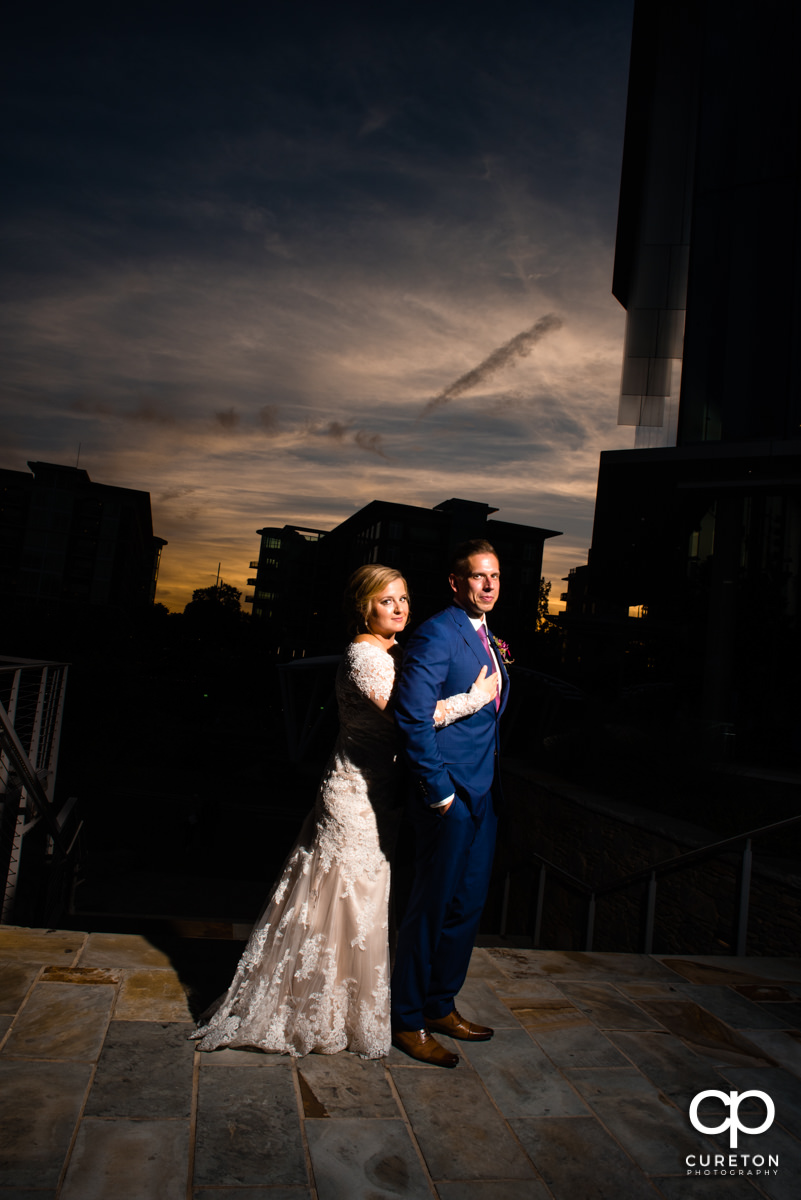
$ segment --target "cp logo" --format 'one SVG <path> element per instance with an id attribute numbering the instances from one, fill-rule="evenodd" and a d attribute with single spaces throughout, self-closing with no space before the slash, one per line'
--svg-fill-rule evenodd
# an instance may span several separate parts
<path id="1" fill-rule="evenodd" d="M 772 1099 L 762 1091 L 752 1090 L 741 1093 L 734 1091 L 727 1093 L 717 1090 L 707 1090 L 696 1095 L 691 1103 L 689 1114 L 691 1122 L 698 1131 L 714 1134 L 730 1129 L 730 1149 L 736 1149 L 738 1144 L 738 1132 L 742 1131 L 751 1134 L 759 1134 L 768 1129 L 773 1122 L 775 1115 L 775 1109 Z M 719 1099 L 731 1110 L 731 1114 L 720 1125 L 713 1127 L 706 1126 L 699 1121 L 698 1112 L 699 1103 L 708 1097 L 714 1097 Z M 761 1125 L 752 1127 L 742 1124 L 739 1118 L 739 1106 L 747 1097 L 757 1097 L 764 1103 L 766 1110 L 766 1118 Z"/>

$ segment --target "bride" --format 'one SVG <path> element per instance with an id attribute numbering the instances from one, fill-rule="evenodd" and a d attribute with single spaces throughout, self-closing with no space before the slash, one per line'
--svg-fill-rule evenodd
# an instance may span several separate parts
<path id="1" fill-rule="evenodd" d="M 388 921 L 391 854 L 401 814 L 401 776 L 391 703 L 402 652 L 395 639 L 410 618 L 406 582 L 397 570 L 373 564 L 356 569 L 345 591 L 345 607 L 356 634 L 343 655 L 335 682 L 341 730 L 319 786 L 316 802 L 250 936 L 229 990 L 205 1013 L 192 1037 L 203 1052 L 223 1047 L 251 1047 L 298 1056 L 311 1052 L 334 1053 L 347 1048 L 367 1059 L 385 1056 L 390 1050 Z M 468 693 L 439 701 L 432 720 L 442 726 L 476 711 L 496 695 L 496 675 L 487 678 L 485 667 Z"/>

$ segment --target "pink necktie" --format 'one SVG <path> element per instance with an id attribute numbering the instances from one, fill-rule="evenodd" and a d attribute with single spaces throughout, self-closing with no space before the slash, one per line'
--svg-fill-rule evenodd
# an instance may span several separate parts
<path id="1" fill-rule="evenodd" d="M 493 660 L 490 648 L 486 628 L 483 623 L 478 626 L 477 631 L 492 664 Z M 495 704 L 496 710 L 499 708 L 500 702 L 500 697 L 498 691 L 496 690 Z M 495 670 L 494 665 L 491 670 Z"/>

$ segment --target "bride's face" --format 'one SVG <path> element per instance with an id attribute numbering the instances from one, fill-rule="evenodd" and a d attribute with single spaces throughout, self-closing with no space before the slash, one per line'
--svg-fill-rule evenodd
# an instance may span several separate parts
<path id="1" fill-rule="evenodd" d="M 403 630 L 409 618 L 409 602 L 403 579 L 395 579 L 373 598 L 367 617 L 367 625 L 370 632 L 383 637 L 391 637 Z"/>

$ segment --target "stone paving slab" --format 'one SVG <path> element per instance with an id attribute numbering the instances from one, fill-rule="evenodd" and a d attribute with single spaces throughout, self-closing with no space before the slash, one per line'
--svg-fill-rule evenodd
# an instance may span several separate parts
<path id="1" fill-rule="evenodd" d="M 709 1060 L 697 1054 L 681 1040 L 668 1032 L 609 1032 L 612 1041 L 655 1087 L 686 1113 L 694 1096 L 702 1091 L 713 1088 L 727 1090 L 723 1073 L 710 1067 Z"/>
<path id="2" fill-rule="evenodd" d="M 692 982 L 705 983 L 735 982 L 746 983 L 763 983 L 768 980 L 801 983 L 801 958 L 789 959 L 785 958 L 721 956 L 662 956 L 657 959 L 664 966 L 679 973 Z"/>
<path id="3" fill-rule="evenodd" d="M 27 962 L 38 966 L 44 963 L 52 965 L 73 965 L 86 942 L 88 935 L 71 931 L 37 930 L 11 926 L 0 926 L 0 959 L 4 962 Z"/>
<path id="4" fill-rule="evenodd" d="M 46 1189 L 32 1189 L 0 1188 L 0 1200 L 55 1200 L 56 1194 L 56 1190 Z"/>
<path id="5" fill-rule="evenodd" d="M 676 1177 L 659 1177 L 657 1181 L 659 1192 L 668 1200 L 755 1200 L 764 1196 L 751 1181 L 744 1177 L 720 1177 L 708 1176 L 699 1178 L 684 1175 Z"/>
<path id="6" fill-rule="evenodd" d="M 633 982 L 617 979 L 616 986 L 618 991 L 636 1001 L 643 997 L 667 997 L 680 995 L 681 980 L 677 979 L 670 981 L 637 981 Z"/>
<path id="7" fill-rule="evenodd" d="M 508 1006 L 500 999 L 494 987 L 485 979 L 471 979 L 466 981 L 459 998 L 461 1014 L 468 1019 L 487 1025 L 497 1030 L 519 1028 L 519 1022 Z"/>
<path id="8" fill-rule="evenodd" d="M 394 1200 L 399 1196 L 413 1200 L 431 1200 L 431 1189 L 423 1167 L 408 1137 L 405 1125 L 400 1119 L 385 1121 L 364 1121 L 348 1118 L 334 1121 L 315 1120 L 307 1122 L 307 1136 L 319 1200 Z"/>
<path id="9" fill-rule="evenodd" d="M 107 986 L 93 987 L 56 983 L 37 983 L 25 1001 L 2 1051 L 3 1056 L 80 1061 L 96 1059 L 102 1048 L 115 998 L 114 988 Z"/>
<path id="10" fill-rule="evenodd" d="M 621 1030 L 625 1029 L 638 1030 L 659 1028 L 659 1024 L 640 1007 L 623 996 L 611 983 L 561 983 L 559 989 L 573 1005 L 588 1016 L 597 1027 L 604 1030 Z"/>
<path id="11" fill-rule="evenodd" d="M 171 1022 L 192 1020 L 186 989 L 171 970 L 153 968 L 124 971 L 120 991 L 114 1014 L 114 1020 L 156 1021 Z"/>
<path id="12" fill-rule="evenodd" d="M 550 1200 L 551 1194 L 542 1181 L 519 1181 L 503 1179 L 503 1180 L 474 1182 L 462 1181 L 457 1183 L 437 1182 L 436 1193 L 441 1200 Z"/>
<path id="13" fill-rule="evenodd" d="M 691 984 L 680 984 L 680 992 L 734 1029 L 745 1030 L 785 1028 L 785 1021 L 790 1019 L 792 1005 L 785 1003 L 772 1004 L 756 1003 L 729 986 Z"/>
<path id="14" fill-rule="evenodd" d="M 751 1030 L 748 1035 L 750 1040 L 761 1049 L 770 1060 L 780 1063 L 784 1069 L 801 1079 L 801 1037 L 791 1032 L 785 1031 L 775 1031 Z"/>
<path id="15" fill-rule="evenodd" d="M 394 1072 L 394 1081 L 432 1178 L 436 1180 L 534 1179 L 534 1170 L 475 1073 L 461 1068 L 470 1065 L 465 1062 L 455 1071 L 413 1069 Z"/>
<path id="16" fill-rule="evenodd" d="M 545 979 L 524 977 L 520 979 L 512 979 L 502 978 L 492 984 L 493 990 L 507 1003 L 511 1000 L 518 1001 L 549 1000 L 564 1001 L 564 995 L 555 984 Z"/>
<path id="17" fill-rule="evenodd" d="M 505 1118 L 544 1116 L 567 1116 L 586 1115 L 589 1110 L 576 1091 L 565 1079 L 562 1074 L 553 1070 L 553 1063 L 523 1029 L 497 1031 L 491 1042 L 468 1044 L 460 1047 L 480 1077 L 486 1089 Z"/>
<path id="18" fill-rule="evenodd" d="M 646 955 L 630 954 L 556 951 L 536 951 L 500 948 L 488 948 L 487 953 L 504 975 L 510 978 L 548 978 L 556 982 L 561 980 L 583 982 L 594 980 L 654 980 L 669 983 L 675 979 L 671 969 L 658 960 Z"/>
<path id="19" fill-rule="evenodd" d="M 101 1118 L 129 1118 L 188 1119 L 191 1115 L 194 1051 L 186 1036 L 194 1027 L 188 1023 L 164 1024 L 149 1022 L 113 1022 L 105 1040 L 86 1110 L 86 1115 Z"/>
<path id="20" fill-rule="evenodd" d="M 0 1146 L 0 1184 L 7 1187 L 56 1187 L 70 1147 L 91 1078 L 91 1065 L 87 1063 L 11 1061 L 0 1061 L 0 1128 L 2 1135 Z"/>
<path id="21" fill-rule="evenodd" d="M 189 1122 L 105 1120 L 85 1118 L 80 1127 L 59 1200 L 127 1200 L 142 1200 L 146 1197 L 157 1197 L 161 1200 L 185 1200 L 189 1145 Z"/>
<path id="22" fill-rule="evenodd" d="M 192 1200 L 313 1200 L 311 1188 L 307 1186 L 301 1187 L 269 1187 L 235 1188 L 222 1187 L 194 1189 L 192 1193 Z M 0 1191 L 0 1200 L 3 1200 L 2 1191 Z"/>
<path id="23" fill-rule="evenodd" d="M 476 945 L 472 954 L 467 976 L 469 980 L 481 978 L 493 981 L 502 980 L 504 976 L 497 963 L 493 958 L 489 950 Z"/>
<path id="24" fill-rule="evenodd" d="M 699 1153 L 709 1149 L 703 1137 L 688 1125 L 679 1110 L 667 1104 L 659 1092 L 635 1068 L 621 1068 L 613 1070 L 579 1069 L 567 1071 L 568 1077 L 616 1141 L 647 1174 L 670 1173 L 680 1167 L 687 1153 Z"/>
<path id="25" fill-rule="evenodd" d="M 628 1066 L 626 1059 L 601 1030 L 588 1023 L 584 1026 L 559 1029 L 530 1029 L 529 1034 L 544 1051 L 551 1061 L 561 1069 L 585 1067 L 590 1068 L 615 1068 Z"/>
<path id="26" fill-rule="evenodd" d="M 397 1106 L 387 1074 L 381 1061 L 367 1061 L 353 1055 L 309 1055 L 298 1064 L 297 1072 L 305 1111 L 311 1116 L 338 1118 L 384 1119 L 397 1117 Z M 309 1110 L 316 1105 L 316 1111 Z"/>
<path id="27" fill-rule="evenodd" d="M 725 1063 L 738 1066 L 761 1065 L 771 1065 L 770 1061 L 756 1044 L 699 1005 L 689 1000 L 642 999 L 639 1003 L 668 1029 L 699 1053 L 709 1057 L 717 1064 Z"/>
<path id="28" fill-rule="evenodd" d="M 776 1019 L 783 1028 L 791 1028 L 801 1033 L 801 1003 L 765 1003 L 759 1006 Z"/>
<path id="29" fill-rule="evenodd" d="M 505 1003 L 515 1017 L 516 1021 L 532 1031 L 571 1029 L 577 1027 L 590 1028 L 592 1023 L 589 1017 L 560 993 L 557 998 L 547 998 L 543 999 L 523 997 L 506 998 Z"/>
<path id="30" fill-rule="evenodd" d="M 90 933 L 80 955 L 81 966 L 120 968 L 125 969 L 154 968 L 172 969 L 172 964 L 168 953 L 141 935 L 106 933 Z"/>
<path id="31" fill-rule="evenodd" d="M 467 1017 L 494 1025 L 497 1035 L 487 1043 L 444 1042 L 462 1056 L 454 1072 L 419 1064 L 394 1049 L 386 1059 L 370 1063 L 347 1053 L 298 1059 L 243 1050 L 195 1051 L 189 1005 L 230 968 L 231 942 L 215 961 L 215 944 L 151 942 L 146 936 L 0 928 L 0 1200 L 369 1200 L 709 1200 L 796 1200 L 801 1162 L 801 1033 L 793 1027 L 801 997 L 801 961 L 565 953 L 486 945 L 476 949 L 459 1007 Z M 779 1176 L 754 1179 L 687 1175 L 686 1155 L 729 1151 L 726 1134 L 705 1136 L 692 1128 L 687 1111 L 695 1094 L 710 1089 L 724 1093 L 763 1090 L 776 1104 L 776 1121 L 759 1139 L 741 1133 L 741 1143 L 781 1157 Z M 741 1102 L 744 1123 L 761 1121 L 765 1105 L 757 1096 Z M 702 1119 L 713 1125 L 723 1117 L 719 1099 L 701 1104 Z"/>
<path id="32" fill-rule="evenodd" d="M 794 1137 L 801 1139 L 801 1081 L 784 1071 L 776 1068 L 735 1068 L 723 1070 L 723 1075 L 739 1092 L 753 1089 L 760 1090 L 768 1094 L 772 1099 L 776 1107 L 776 1124 L 782 1126 Z M 754 1123 L 749 1116 L 748 1124 Z"/>
<path id="33" fill-rule="evenodd" d="M 248 1186 L 262 1186 L 268 1181 L 283 1185 L 308 1183 L 291 1061 L 285 1058 L 275 1064 L 242 1071 L 237 1066 L 200 1070 L 195 1158 L 195 1183 L 207 1186 L 214 1184 Z"/>
<path id="34" fill-rule="evenodd" d="M 555 1200 L 658 1200 L 658 1194 L 643 1172 L 626 1154 L 600 1123 L 591 1116 L 576 1118 L 547 1118 L 512 1121 L 512 1127 Z"/>
<path id="35" fill-rule="evenodd" d="M 16 1013 L 40 973 L 38 964 L 27 963 L 10 960 L 4 960 L 2 974 L 0 974 L 0 1013 L 12 1015 Z"/>

